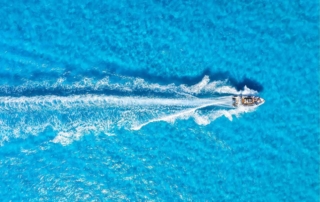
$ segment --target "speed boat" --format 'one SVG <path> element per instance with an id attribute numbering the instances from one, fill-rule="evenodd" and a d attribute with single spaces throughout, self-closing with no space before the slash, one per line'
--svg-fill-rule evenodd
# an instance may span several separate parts
<path id="1" fill-rule="evenodd" d="M 265 101 L 264 99 L 256 96 L 235 96 L 232 98 L 233 102 L 233 106 L 237 107 L 240 106 L 255 106 L 262 105 Z"/>

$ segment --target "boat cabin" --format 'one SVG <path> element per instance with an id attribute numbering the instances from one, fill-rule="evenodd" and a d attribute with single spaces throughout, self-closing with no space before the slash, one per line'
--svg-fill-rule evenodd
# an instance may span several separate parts
<path id="1" fill-rule="evenodd" d="M 245 105 L 254 105 L 255 103 L 254 104 L 254 99 L 251 97 L 245 97 L 243 98 L 242 99 L 242 104 Z"/>

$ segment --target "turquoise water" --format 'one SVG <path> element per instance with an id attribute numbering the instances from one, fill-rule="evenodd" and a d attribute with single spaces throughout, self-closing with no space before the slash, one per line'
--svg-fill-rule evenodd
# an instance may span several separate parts
<path id="1" fill-rule="evenodd" d="M 75 1 L 4 1 L 0 2 L 0 197 L 2 201 L 227 201 L 319 201 L 319 196 L 319 30 L 319 3 L 315 1 L 196 1 Z M 231 97 L 239 94 L 254 94 L 263 97 L 267 101 L 259 107 L 232 108 Z"/>

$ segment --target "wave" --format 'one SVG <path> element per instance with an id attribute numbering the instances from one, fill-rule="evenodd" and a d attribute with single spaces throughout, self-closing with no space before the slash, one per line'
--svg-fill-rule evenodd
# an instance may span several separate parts
<path id="1" fill-rule="evenodd" d="M 0 143 L 3 144 L 13 138 L 25 138 L 31 135 L 38 135 L 42 133 L 47 129 L 51 129 L 56 134 L 52 142 L 67 145 L 81 138 L 84 134 L 102 132 L 110 135 L 122 128 L 128 130 L 138 130 L 150 123 L 160 121 L 164 121 L 173 123 L 178 119 L 186 119 L 193 118 L 197 124 L 204 125 L 208 124 L 219 117 L 224 116 L 231 120 L 233 116 L 239 116 L 241 113 L 253 111 L 255 107 L 235 108 L 232 105 L 232 94 L 256 93 L 247 87 L 244 91 L 237 91 L 225 81 L 210 81 L 209 77 L 205 76 L 199 83 L 191 86 L 170 84 L 164 85 L 153 83 L 149 83 L 142 79 L 138 78 L 123 77 L 120 81 L 126 81 L 116 83 L 107 78 L 98 81 L 84 80 L 77 84 L 73 83 L 72 85 L 65 84 L 60 80 L 52 85 L 43 85 L 25 84 L 24 86 L 16 87 L 15 90 L 27 94 L 28 90 L 38 88 L 39 86 L 43 89 L 39 95 L 5 96 L 0 96 Z M 79 93 L 81 88 L 91 89 L 90 94 L 77 94 L 64 96 L 60 95 L 48 95 L 46 90 L 56 88 L 70 89 L 70 91 Z M 99 89 L 109 90 L 114 89 L 113 94 L 97 93 Z"/>

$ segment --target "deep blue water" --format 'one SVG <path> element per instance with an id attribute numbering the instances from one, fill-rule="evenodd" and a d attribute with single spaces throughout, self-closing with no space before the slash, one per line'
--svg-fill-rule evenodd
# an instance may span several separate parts
<path id="1" fill-rule="evenodd" d="M 242 0 L 190 1 L 145 0 L 127 1 L 54 1 L 50 0 L 18 1 L 1 0 L 0 6 L 0 201 L 223 201 L 319 201 L 319 135 L 320 131 L 319 68 L 319 2 L 313 0 L 251 1 Z M 265 104 L 255 108 L 232 108 L 230 96 L 241 93 L 257 94 L 266 100 Z"/>

